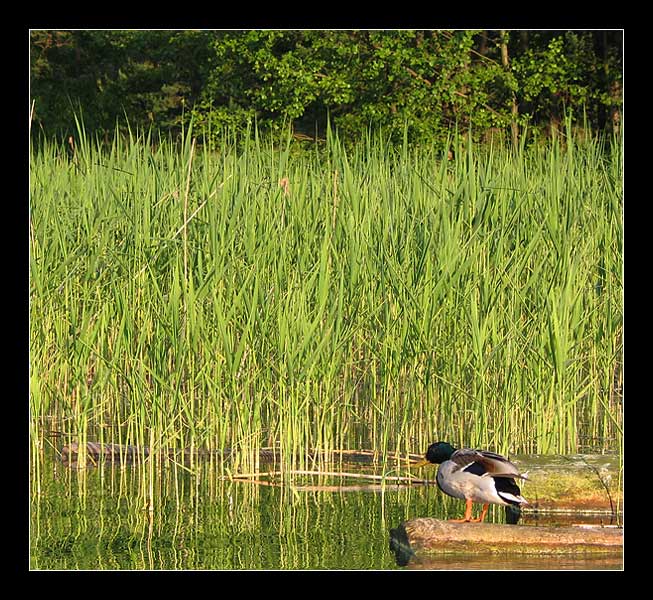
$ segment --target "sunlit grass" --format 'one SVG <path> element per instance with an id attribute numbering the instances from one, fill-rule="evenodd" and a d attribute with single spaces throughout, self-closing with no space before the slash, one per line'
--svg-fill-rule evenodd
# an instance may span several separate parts
<path id="1" fill-rule="evenodd" d="M 621 442 L 622 264 L 621 147 L 587 136 L 511 150 L 474 146 L 466 139 L 453 138 L 455 161 L 439 148 L 394 147 L 374 135 L 348 151 L 333 134 L 322 147 L 298 151 L 292 138 L 277 140 L 255 136 L 245 142 L 227 134 L 215 149 L 200 145 L 189 130 L 178 145 L 143 134 L 115 138 L 109 146 L 97 143 L 80 128 L 73 152 L 66 146 L 44 141 L 31 151 L 30 258 L 31 412 L 36 439 L 52 430 L 64 431 L 64 438 L 163 447 L 239 448 L 235 469 L 255 470 L 258 447 L 279 447 L 286 467 L 306 468 L 306 450 L 372 447 L 384 454 L 420 451 L 437 438 L 459 445 L 488 447 L 503 452 L 575 452 L 581 450 L 617 450 Z"/>

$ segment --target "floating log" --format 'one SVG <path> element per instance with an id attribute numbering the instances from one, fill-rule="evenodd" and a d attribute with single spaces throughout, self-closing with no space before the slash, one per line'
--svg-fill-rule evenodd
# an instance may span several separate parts
<path id="1" fill-rule="evenodd" d="M 192 456 L 196 458 L 205 458 L 216 456 L 222 459 L 232 458 L 239 452 L 230 448 L 222 450 L 210 450 L 198 448 L 193 449 L 187 448 L 182 449 L 162 448 L 153 450 L 146 446 L 125 445 L 90 441 L 83 444 L 72 442 L 63 446 L 61 450 L 61 459 L 64 463 L 71 464 L 77 463 L 80 458 L 84 456 L 88 465 L 92 465 L 102 462 L 130 464 L 153 455 L 188 461 Z M 339 458 L 346 462 L 361 464 L 372 464 L 378 456 L 374 452 L 363 450 L 333 450 L 325 453 L 314 452 L 306 455 L 310 458 L 317 458 L 319 454 L 327 454 L 334 458 Z M 260 448 L 257 453 L 257 457 L 260 462 L 268 464 L 282 461 L 282 455 L 280 451 L 272 448 Z"/>
<path id="2" fill-rule="evenodd" d="M 192 456 L 199 458 L 207 458 L 212 455 L 227 459 L 235 453 L 230 449 L 210 451 L 205 449 L 194 449 L 186 448 L 182 449 L 162 448 L 155 451 L 146 446 L 123 445 L 117 444 L 93 442 L 88 441 L 84 444 L 73 442 L 62 447 L 61 452 L 61 458 L 64 463 L 76 463 L 80 458 L 85 457 L 87 463 L 91 465 L 102 462 L 130 464 L 153 455 L 170 458 L 181 458 L 187 462 Z M 259 460 L 266 462 L 273 462 L 279 458 L 279 453 L 268 449 L 260 449 L 259 454 Z"/>
<path id="3" fill-rule="evenodd" d="M 422 554 L 453 553 L 494 553 L 549 554 L 582 553 L 621 553 L 623 548 L 623 529 L 615 527 L 554 527 L 507 525 L 484 523 L 458 523 L 430 518 L 415 518 L 401 524 L 390 532 L 390 546 L 395 553 L 400 564 L 406 564 L 409 558 Z"/>

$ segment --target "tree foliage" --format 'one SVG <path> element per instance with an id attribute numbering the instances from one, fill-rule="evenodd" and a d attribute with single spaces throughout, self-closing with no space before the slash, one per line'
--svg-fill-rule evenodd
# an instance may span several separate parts
<path id="1" fill-rule="evenodd" d="M 87 130 L 111 130 L 126 117 L 131 126 L 154 126 L 164 131 L 179 128 L 191 118 L 199 125 L 246 127 L 254 121 L 263 129 L 277 129 L 291 123 L 296 130 L 311 135 L 324 129 L 328 118 L 345 136 L 359 136 L 372 125 L 409 134 L 412 139 L 431 139 L 443 136 L 454 126 L 477 133 L 516 126 L 551 127 L 572 109 L 572 118 L 586 117 L 594 128 L 614 127 L 621 110 L 622 38 L 621 31 L 507 32 L 504 37 L 497 31 L 271 31 L 31 31 L 31 91 L 34 104 L 34 121 L 48 134 L 62 134 L 72 129 L 75 114 L 82 112 Z"/>

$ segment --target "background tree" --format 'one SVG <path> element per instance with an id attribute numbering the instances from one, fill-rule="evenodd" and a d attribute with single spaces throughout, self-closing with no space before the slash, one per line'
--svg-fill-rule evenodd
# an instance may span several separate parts
<path id="1" fill-rule="evenodd" d="M 192 118 L 200 126 L 245 128 L 255 120 L 261 129 L 275 130 L 291 123 L 297 132 L 321 135 L 328 117 L 345 138 L 357 138 L 373 125 L 402 136 L 405 129 L 413 140 L 443 139 L 454 125 L 479 137 L 489 130 L 504 132 L 515 142 L 523 125 L 544 131 L 555 130 L 565 114 L 576 120 L 585 118 L 597 130 L 612 130 L 620 124 L 622 77 L 622 31 L 265 31 L 31 31 L 31 91 L 34 102 L 34 124 L 48 135 L 62 135 L 74 128 L 74 115 L 81 112 L 87 129 L 100 132 L 128 124 L 174 132 Z"/>

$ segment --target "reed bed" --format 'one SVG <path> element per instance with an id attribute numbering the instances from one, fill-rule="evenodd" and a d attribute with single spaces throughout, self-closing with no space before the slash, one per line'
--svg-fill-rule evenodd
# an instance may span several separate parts
<path id="1" fill-rule="evenodd" d="M 85 134 L 82 125 L 71 144 L 44 141 L 31 147 L 30 254 L 30 405 L 34 445 L 41 447 L 55 431 L 82 443 L 88 440 L 162 448 L 240 449 L 234 471 L 256 472 L 258 448 L 279 448 L 284 470 L 309 470 L 307 451 L 370 447 L 386 456 L 422 451 L 435 438 L 507 452 L 619 451 L 622 437 L 622 160 L 620 143 L 588 135 L 507 149 L 474 145 L 470 139 L 452 136 L 453 160 L 439 147 L 392 146 L 379 133 L 347 149 L 332 132 L 324 143 L 299 150 L 292 136 L 238 138 L 226 132 L 215 149 L 198 143 L 192 128 L 176 143 L 141 132 L 102 143 Z"/>

